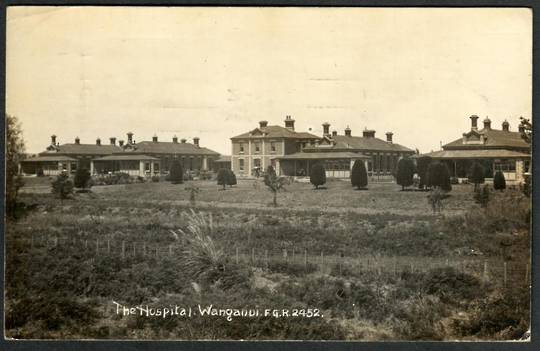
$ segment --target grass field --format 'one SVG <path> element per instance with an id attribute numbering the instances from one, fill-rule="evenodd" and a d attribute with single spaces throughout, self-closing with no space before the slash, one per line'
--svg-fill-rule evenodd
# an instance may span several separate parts
<path id="1" fill-rule="evenodd" d="M 278 197 L 278 207 L 270 207 L 271 196 L 262 181 L 240 180 L 237 186 L 222 191 L 213 181 L 192 181 L 177 186 L 166 182 L 97 186 L 88 194 L 76 194 L 73 199 L 61 201 L 50 194 L 49 178 L 28 178 L 20 199 L 32 208 L 26 216 L 7 225 L 6 320 L 7 336 L 21 338 L 140 338 L 163 339 L 339 339 L 382 340 L 510 339 L 519 338 L 528 327 L 529 292 L 527 286 L 530 235 L 528 228 L 529 200 L 516 189 L 494 194 L 487 208 L 482 208 L 473 202 L 472 186 L 456 185 L 444 203 L 442 214 L 433 214 L 423 191 L 402 191 L 393 183 L 369 184 L 369 190 L 356 191 L 345 181 L 328 181 L 326 189 L 316 190 L 308 183 L 293 182 Z M 183 305 L 209 304 L 241 308 L 318 308 L 324 316 L 316 318 L 234 318 L 230 322 L 222 317 L 150 318 L 116 315 L 113 300 L 124 304 Z M 212 251 L 197 255 L 197 244 L 189 238 L 190 222 L 211 239 Z M 197 186 L 200 190 L 194 205 L 189 200 L 188 186 Z M 506 284 L 503 283 L 502 262 L 506 262 Z"/>

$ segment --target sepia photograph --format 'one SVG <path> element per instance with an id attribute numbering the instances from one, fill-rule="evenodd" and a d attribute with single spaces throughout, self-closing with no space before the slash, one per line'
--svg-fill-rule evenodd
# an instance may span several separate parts
<path id="1" fill-rule="evenodd" d="M 531 342 L 531 264 L 533 85 L 533 11 L 527 8 L 259 7 L 9 6 L 6 13 L 5 96 L 4 336 L 7 340 L 328 341 L 518 341 Z"/>

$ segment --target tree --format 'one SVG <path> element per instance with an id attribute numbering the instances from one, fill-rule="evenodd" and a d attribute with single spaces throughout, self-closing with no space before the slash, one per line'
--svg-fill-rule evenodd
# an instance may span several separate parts
<path id="1" fill-rule="evenodd" d="M 524 140 L 529 144 L 531 144 L 532 140 L 532 124 L 529 119 L 524 118 L 520 116 L 520 123 L 519 127 L 521 132 L 521 136 L 523 140 Z"/>
<path id="2" fill-rule="evenodd" d="M 497 171 L 494 176 L 494 181 L 493 185 L 495 190 L 503 190 L 506 188 L 506 184 L 504 175 L 502 171 Z"/>
<path id="3" fill-rule="evenodd" d="M 427 172 L 427 186 L 431 187 L 438 188 L 444 191 L 451 191 L 452 188 L 450 180 L 450 173 L 447 166 L 443 163 L 439 162 L 432 162 L 429 166 Z"/>
<path id="4" fill-rule="evenodd" d="M 397 168 L 396 180 L 397 184 L 402 186 L 402 190 L 409 186 L 413 185 L 413 178 L 415 170 L 414 164 L 411 158 L 403 158 L 398 161 Z"/>
<path id="5" fill-rule="evenodd" d="M 321 163 L 316 163 L 311 167 L 310 178 L 310 182 L 314 185 L 317 190 L 319 186 L 326 184 L 326 171 L 324 167 Z"/>
<path id="6" fill-rule="evenodd" d="M 475 161 L 471 167 L 469 174 L 469 180 L 474 184 L 474 188 L 475 192 L 478 188 L 478 185 L 484 183 L 485 179 L 485 172 L 484 168 L 480 163 L 476 162 Z"/>
<path id="7" fill-rule="evenodd" d="M 73 192 L 74 187 L 73 183 L 69 178 L 68 174 L 62 171 L 52 183 L 52 193 L 58 196 L 62 200 L 68 198 Z"/>
<path id="8" fill-rule="evenodd" d="M 20 125 L 16 117 L 6 114 L 6 135 L 5 139 L 6 145 L 5 163 L 6 169 L 6 216 L 15 217 L 19 190 L 24 184 L 22 177 L 18 171 L 19 164 L 24 159 L 25 146 Z"/>
<path id="9" fill-rule="evenodd" d="M 272 166 L 269 166 L 265 175 L 264 180 L 265 185 L 269 188 L 273 195 L 273 206 L 277 207 L 277 193 L 280 191 L 285 190 L 285 186 L 287 182 L 286 178 L 282 177 L 278 177 L 275 171 Z"/>
<path id="10" fill-rule="evenodd" d="M 174 159 L 171 164 L 169 171 L 169 180 L 170 180 L 172 184 L 181 184 L 183 183 L 184 175 L 183 176 L 184 171 L 182 166 L 179 160 L 178 159 Z"/>
<path id="11" fill-rule="evenodd" d="M 428 156 L 424 156 L 417 158 L 416 163 L 417 163 L 416 168 L 417 173 L 420 178 L 419 188 L 425 188 L 423 187 L 427 185 L 427 174 L 428 168 L 432 161 L 432 158 Z"/>
<path id="12" fill-rule="evenodd" d="M 74 180 L 74 185 L 77 189 L 78 188 L 86 189 L 91 187 L 91 177 L 90 172 L 86 169 L 82 168 L 78 168 L 75 175 Z"/>
<path id="13" fill-rule="evenodd" d="M 490 199 L 490 192 L 489 187 L 486 183 L 483 187 L 479 188 L 474 191 L 474 197 L 475 201 L 483 207 L 487 207 L 488 204 Z"/>
<path id="14" fill-rule="evenodd" d="M 228 185 L 232 187 L 233 185 L 237 185 L 237 181 L 236 176 L 232 170 L 228 170 Z"/>
<path id="15" fill-rule="evenodd" d="M 351 183 L 353 187 L 357 187 L 357 189 L 365 188 L 367 186 L 368 182 L 367 173 L 364 162 L 361 160 L 356 160 L 353 166 L 351 173 Z"/>
<path id="16" fill-rule="evenodd" d="M 223 186 L 223 190 L 226 190 L 226 185 L 229 185 L 230 182 L 229 177 L 229 170 L 228 170 L 224 168 L 220 168 L 217 175 L 217 184 Z"/>

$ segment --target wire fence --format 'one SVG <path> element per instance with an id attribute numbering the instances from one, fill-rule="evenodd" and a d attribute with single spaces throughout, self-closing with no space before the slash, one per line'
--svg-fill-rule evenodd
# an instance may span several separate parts
<path id="1" fill-rule="evenodd" d="M 434 269 L 449 267 L 463 273 L 469 274 L 503 287 L 519 284 L 530 285 L 530 264 L 493 258 L 487 259 L 480 256 L 456 257 L 429 257 L 365 255 L 345 255 L 340 253 L 303 249 L 269 249 L 257 247 L 248 248 L 242 247 L 229 247 L 224 253 L 230 263 L 243 264 L 264 269 L 272 269 L 275 264 L 293 266 L 299 271 L 329 273 L 340 275 L 363 273 L 392 274 L 396 276 L 403 273 L 426 273 Z M 124 240 L 99 238 L 87 239 L 75 236 L 71 237 L 43 236 L 32 235 L 31 237 L 21 237 L 7 240 L 7 253 L 23 251 L 32 254 L 45 250 L 49 253 L 56 254 L 67 251 L 71 254 L 83 255 L 92 260 L 96 257 L 109 256 L 131 261 L 139 261 L 147 259 L 160 259 L 180 257 L 190 254 L 189 248 L 180 240 L 167 244 L 159 242 Z"/>

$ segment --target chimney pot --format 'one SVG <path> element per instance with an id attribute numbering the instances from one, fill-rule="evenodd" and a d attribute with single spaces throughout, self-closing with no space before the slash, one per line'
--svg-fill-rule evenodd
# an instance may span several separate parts
<path id="1" fill-rule="evenodd" d="M 323 136 L 329 136 L 330 134 L 329 130 L 330 124 L 327 122 L 326 122 L 322 124 L 323 128 Z"/>
<path id="2" fill-rule="evenodd" d="M 124 140 L 119 140 L 119 146 L 121 146 L 121 148 L 124 144 Z"/>
<path id="3" fill-rule="evenodd" d="M 363 132 L 363 137 L 368 138 L 374 138 L 375 136 L 376 131 L 375 130 L 371 130 L 365 129 Z"/>
<path id="4" fill-rule="evenodd" d="M 509 131 L 509 123 L 506 119 L 502 124 L 502 130 L 505 131 Z"/>
<path id="5" fill-rule="evenodd" d="M 80 144 L 80 139 L 81 138 L 77 137 L 75 139 L 75 144 Z"/>
<path id="6" fill-rule="evenodd" d="M 51 145 L 56 145 L 56 135 L 52 134 L 54 135 L 51 135 Z"/>
<path id="7" fill-rule="evenodd" d="M 259 122 L 260 128 L 262 128 L 267 127 L 268 123 L 266 120 L 263 120 Z"/>
<path id="8" fill-rule="evenodd" d="M 491 120 L 487 117 L 486 117 L 483 122 L 484 126 L 484 129 L 491 129 Z"/>
<path id="9" fill-rule="evenodd" d="M 128 132 L 127 135 L 127 144 L 133 144 L 133 135 L 135 135 L 131 132 Z"/>
<path id="10" fill-rule="evenodd" d="M 351 130 L 348 125 L 344 131 L 345 135 L 346 136 L 351 137 Z"/>
<path id="11" fill-rule="evenodd" d="M 152 140 L 155 144 L 156 143 L 158 142 L 158 138 L 155 134 L 152 138 Z"/>
<path id="12" fill-rule="evenodd" d="M 98 138 L 96 140 L 96 145 L 101 145 L 101 140 L 102 139 Z"/>
<path id="13" fill-rule="evenodd" d="M 518 127 L 518 131 L 521 133 L 524 133 L 525 131 L 525 130 L 524 126 L 520 124 Z"/>
<path id="14" fill-rule="evenodd" d="M 198 147 L 199 145 L 200 138 L 198 137 L 194 137 L 193 139 L 194 145 Z"/>
<path id="15" fill-rule="evenodd" d="M 338 136 L 337 131 L 333 130 L 335 131 L 332 131 L 332 136 L 337 136 L 337 134 Z"/>
<path id="16" fill-rule="evenodd" d="M 178 143 L 178 138 L 175 134 L 175 136 L 173 136 L 172 141 L 173 139 L 173 143 Z"/>
<path id="17" fill-rule="evenodd" d="M 116 138 L 114 137 L 110 137 L 110 144 L 112 145 L 116 145 Z"/>
<path id="18" fill-rule="evenodd" d="M 294 131 L 294 126 L 295 120 L 290 117 L 292 116 L 288 115 L 287 114 L 285 121 L 285 127 L 290 130 Z"/>
<path id="19" fill-rule="evenodd" d="M 393 140 L 393 134 L 392 132 L 388 132 L 386 133 L 387 141 L 388 143 L 392 143 L 393 142 L 392 138 Z"/>
<path id="20" fill-rule="evenodd" d="M 186 143 L 187 140 L 184 138 L 182 138 L 181 141 L 181 143 Z"/>
<path id="21" fill-rule="evenodd" d="M 477 130 L 478 126 L 477 128 L 477 121 L 479 117 L 476 115 L 472 115 L 471 117 L 470 115 L 471 123 L 471 129 L 473 130 Z"/>

